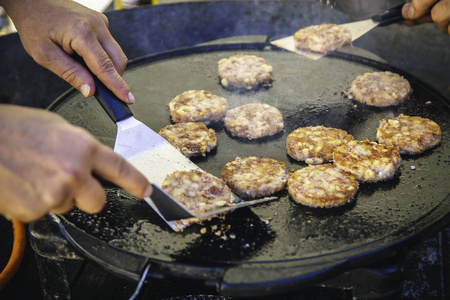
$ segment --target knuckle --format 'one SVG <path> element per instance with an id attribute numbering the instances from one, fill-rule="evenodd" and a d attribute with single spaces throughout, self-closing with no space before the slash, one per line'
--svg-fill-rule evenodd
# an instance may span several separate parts
<path id="1" fill-rule="evenodd" d="M 112 61 L 109 57 L 105 56 L 100 59 L 98 67 L 101 74 L 108 74 L 106 75 L 114 74 L 116 71 L 115 67 Z"/>
<path id="2" fill-rule="evenodd" d="M 123 178 L 128 176 L 129 174 L 129 172 L 128 163 L 123 159 L 119 156 L 115 156 L 115 169 L 114 167 L 115 172 L 114 176 L 117 178 Z"/>
<path id="3" fill-rule="evenodd" d="M 91 23 L 88 20 L 84 19 L 76 19 L 73 23 L 73 27 L 78 34 L 86 34 L 92 31 Z"/>
<path id="4" fill-rule="evenodd" d="M 61 78 L 70 84 L 73 85 L 76 83 L 77 77 L 77 70 L 75 66 L 68 67 L 70 68 L 64 70 L 60 76 Z"/>
<path id="5" fill-rule="evenodd" d="M 103 21 L 108 28 L 109 26 L 109 20 L 105 14 L 101 14 L 101 19 L 102 17 Z"/>

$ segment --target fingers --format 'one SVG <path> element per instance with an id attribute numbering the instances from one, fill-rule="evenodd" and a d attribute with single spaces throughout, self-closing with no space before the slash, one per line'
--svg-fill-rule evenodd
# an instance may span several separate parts
<path id="1" fill-rule="evenodd" d="M 98 181 L 91 176 L 88 176 L 84 182 L 78 187 L 74 200 L 70 202 L 66 201 L 64 205 L 55 208 L 55 211 L 62 211 L 62 213 L 66 212 L 71 209 L 72 206 L 75 205 L 81 210 L 91 214 L 100 212 L 104 206 L 106 202 L 106 196 L 103 188 Z"/>
<path id="2" fill-rule="evenodd" d="M 84 97 L 93 97 L 95 90 L 95 84 L 91 74 L 82 65 L 78 63 L 70 56 L 58 46 L 54 45 L 49 47 L 45 52 L 47 57 L 42 59 L 38 57 L 34 58 L 39 64 L 48 69 L 60 77 L 81 92 Z"/>
<path id="3" fill-rule="evenodd" d="M 449 33 L 450 35 L 450 0 L 443 0 L 439 2 L 432 8 L 431 13 L 431 17 L 434 22 L 435 22 L 440 29 Z"/>
<path id="4" fill-rule="evenodd" d="M 408 3 L 403 6 L 402 10 L 402 14 L 404 18 L 408 20 L 417 19 L 425 15 L 433 4 L 440 0 L 414 0 L 410 3 Z"/>
<path id="5" fill-rule="evenodd" d="M 87 66 L 93 74 L 97 76 L 99 80 L 103 82 L 117 97 L 129 104 L 134 103 L 134 98 L 128 86 L 123 79 L 121 75 L 124 71 L 127 64 L 127 59 L 121 48 L 113 38 L 106 27 L 96 29 L 96 33 L 94 36 L 90 31 L 81 38 L 76 36 L 71 44 L 70 44 L 73 50 L 82 57 Z M 80 26 L 80 31 L 87 30 Z"/>
<path id="6" fill-rule="evenodd" d="M 11 220 L 13 219 L 28 223 L 36 220 L 44 216 L 47 211 L 46 207 L 41 205 L 36 200 L 36 196 L 31 186 L 27 182 L 4 167 L 0 166 L 0 172 L 2 180 L 0 182 L 0 189 L 2 192 L 0 195 L 0 214 Z"/>
<path id="7" fill-rule="evenodd" d="M 141 198 L 149 196 L 152 192 L 151 186 L 143 174 L 142 174 L 129 163 L 119 155 L 114 152 L 106 146 L 102 145 L 102 149 L 99 149 L 95 156 L 95 164 L 93 170 L 97 175 L 125 189 L 135 196 Z"/>

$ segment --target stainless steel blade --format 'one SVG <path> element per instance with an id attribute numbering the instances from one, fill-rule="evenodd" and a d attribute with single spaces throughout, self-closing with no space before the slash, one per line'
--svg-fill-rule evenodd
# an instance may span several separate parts
<path id="1" fill-rule="evenodd" d="M 153 204 L 154 204 L 158 207 L 158 211 L 163 215 L 166 221 L 172 221 L 181 219 L 194 218 L 207 218 L 221 214 L 240 208 L 251 206 L 278 199 L 278 197 L 267 197 L 251 200 L 243 200 L 235 195 L 233 194 L 231 200 L 230 198 L 231 203 L 226 206 L 220 207 L 200 213 L 193 214 L 187 210 L 177 202 L 171 201 L 170 196 L 166 192 L 156 185 L 152 185 L 154 190 L 151 199 Z"/>
<path id="2" fill-rule="evenodd" d="M 378 26 L 379 22 L 377 22 L 372 19 L 369 19 L 365 20 L 359 21 L 343 24 L 341 25 L 346 27 L 351 31 L 352 35 L 352 41 L 354 41 L 371 30 L 377 26 Z"/>
<path id="3" fill-rule="evenodd" d="M 346 27 L 351 30 L 352 37 L 352 41 L 354 41 L 371 30 L 377 26 L 382 26 L 391 24 L 403 20 L 401 13 L 402 5 L 391 8 L 388 10 L 369 19 L 365 20 L 342 24 L 341 25 Z M 271 44 L 289 51 L 300 54 L 310 59 L 317 60 L 321 58 L 327 54 L 314 53 L 310 51 L 297 49 L 295 46 L 294 36 L 289 36 L 284 38 L 272 41 Z"/>
<path id="4" fill-rule="evenodd" d="M 321 58 L 327 54 L 315 53 L 307 50 L 297 49 L 295 46 L 294 36 L 289 36 L 284 38 L 276 40 L 271 42 L 271 44 L 289 51 L 295 53 L 300 54 L 308 58 L 313 60 L 317 60 Z M 340 25 L 347 27 L 351 31 L 352 35 L 352 41 L 353 41 L 360 37 L 374 28 L 380 23 L 376 22 L 371 19 L 366 20 L 360 21 L 343 24 Z"/>
<path id="5" fill-rule="evenodd" d="M 144 174 L 149 181 L 156 185 L 161 186 L 166 176 L 178 170 L 187 170 L 201 169 L 191 161 L 158 134 L 147 126 L 133 117 L 117 122 L 117 133 L 114 151 L 122 156 L 137 168 L 140 172 Z"/>

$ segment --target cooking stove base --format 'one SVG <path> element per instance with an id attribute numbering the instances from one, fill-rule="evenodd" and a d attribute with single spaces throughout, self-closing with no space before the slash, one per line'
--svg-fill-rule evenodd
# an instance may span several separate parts
<path id="1" fill-rule="evenodd" d="M 93 299 L 98 299 L 100 293 L 104 294 L 100 298 L 105 298 L 105 294 L 113 293 L 106 299 L 126 299 L 134 293 L 138 283 L 128 279 L 119 278 L 106 270 L 100 269 L 92 263 L 80 256 L 64 238 L 55 223 L 47 217 L 30 226 L 30 243 L 35 252 L 41 283 L 43 289 L 44 299 L 78 299 L 72 288 L 84 294 L 94 282 L 96 287 L 109 286 L 105 288 L 97 288 Z M 403 294 L 404 280 L 404 253 L 399 252 L 391 258 L 363 268 L 357 268 L 309 288 L 292 291 L 282 295 L 275 295 L 277 299 L 289 299 L 293 300 L 310 299 L 328 299 L 327 294 L 334 299 L 401 299 Z M 181 278 L 165 277 L 163 278 L 147 278 L 142 289 L 138 291 L 136 299 L 230 299 L 234 300 L 251 298 L 233 298 L 213 295 L 217 292 L 214 288 L 196 280 Z M 273 299 L 274 295 L 254 298 L 260 300 Z M 98 274 L 82 278 L 81 273 Z M 83 299 L 88 300 L 85 295 L 78 295 Z M 195 296 L 179 296 L 181 294 Z M 92 296 L 92 292 L 88 293 Z"/>

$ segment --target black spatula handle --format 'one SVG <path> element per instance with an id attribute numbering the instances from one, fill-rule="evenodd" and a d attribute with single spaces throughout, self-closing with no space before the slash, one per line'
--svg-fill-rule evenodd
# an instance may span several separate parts
<path id="1" fill-rule="evenodd" d="M 402 8 L 404 4 L 405 3 L 402 4 L 387 10 L 379 14 L 372 17 L 372 18 L 375 22 L 379 22 L 378 26 L 384 26 L 399 22 L 404 20 L 403 16 L 402 15 Z"/>
<path id="2" fill-rule="evenodd" d="M 94 96 L 98 101 L 110 117 L 115 123 L 133 116 L 132 112 L 126 103 L 121 100 L 112 92 L 94 75 L 93 75 L 96 87 L 95 91 Z"/>
<path id="3" fill-rule="evenodd" d="M 73 57 L 76 61 L 83 65 L 91 74 L 94 79 L 95 85 L 95 91 L 94 96 L 98 101 L 110 117 L 115 123 L 133 116 L 132 112 L 126 103 L 121 100 L 100 81 L 92 72 L 86 65 L 83 59 L 78 55 L 74 53 Z"/>

